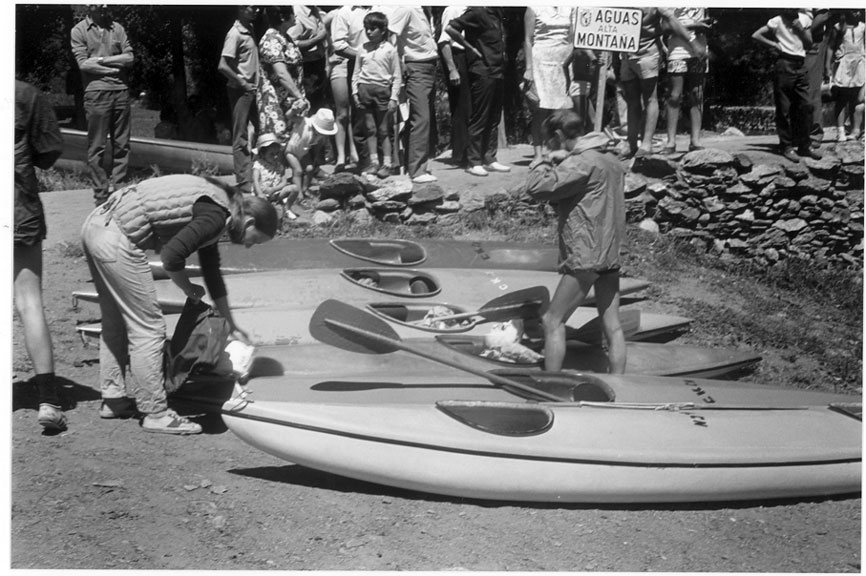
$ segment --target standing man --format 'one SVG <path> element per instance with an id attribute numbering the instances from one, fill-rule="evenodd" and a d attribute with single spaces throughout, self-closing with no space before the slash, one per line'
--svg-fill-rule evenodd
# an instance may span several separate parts
<path id="1" fill-rule="evenodd" d="M 383 6 L 379 8 L 388 18 L 389 31 L 396 35 L 396 45 L 399 53 L 403 60 L 404 84 L 409 106 L 407 160 L 407 171 L 413 183 L 429 183 L 438 180 L 428 169 L 428 162 L 435 150 L 433 122 L 435 122 L 435 86 L 438 52 L 433 30 L 428 16 L 421 6 Z"/>
<path id="2" fill-rule="evenodd" d="M 807 69 L 809 85 L 809 98 L 812 105 L 812 115 L 809 133 L 812 149 L 819 148 L 823 141 L 823 105 L 821 97 L 821 85 L 828 73 L 825 68 L 825 63 L 827 56 L 827 42 L 830 27 L 829 23 L 830 17 L 829 9 L 814 9 L 812 13 L 813 19 L 810 28 L 813 43 L 811 47 L 806 50 L 805 65 Z"/>
<path id="3" fill-rule="evenodd" d="M 467 168 L 468 127 L 471 110 L 471 100 L 469 90 L 469 81 L 465 50 L 462 46 L 450 38 L 446 31 L 447 26 L 451 20 L 460 16 L 466 11 L 467 7 L 463 6 L 445 6 L 441 16 L 441 25 L 442 31 L 438 40 L 441 57 L 446 70 L 447 78 L 447 89 L 451 119 L 451 162 L 463 168 Z"/>
<path id="4" fill-rule="evenodd" d="M 130 130 L 131 114 L 129 97 L 128 72 L 133 63 L 134 55 L 125 30 L 119 23 L 113 21 L 108 5 L 88 5 L 86 18 L 74 26 L 71 32 L 71 49 L 80 70 L 84 87 L 84 103 L 87 120 L 88 142 L 88 165 L 94 190 L 94 198 L 97 206 L 105 202 L 111 192 L 127 178 L 130 148 Z M 104 166 L 105 147 L 110 135 L 111 140 L 112 158 L 112 170 L 110 180 Z"/>
<path id="5" fill-rule="evenodd" d="M 43 207 L 38 194 L 37 180 L 34 166 L 44 169 L 51 167 L 62 152 L 62 139 L 52 107 L 44 100 L 38 90 L 31 85 L 15 80 L 15 171 L 14 178 L 15 192 L 14 215 L 14 298 L 16 311 L 23 325 L 25 344 L 35 372 L 32 382 L 36 385 L 39 401 L 38 423 L 47 431 L 61 431 L 66 429 L 66 418 L 62 411 L 54 371 L 53 347 L 43 308 L 42 293 L 42 244 L 47 232 Z"/>
<path id="6" fill-rule="evenodd" d="M 773 88 L 774 92 L 776 127 L 779 138 L 780 152 L 785 158 L 793 162 L 799 162 L 799 157 L 808 157 L 821 160 L 822 155 L 812 148 L 809 132 L 812 121 L 812 106 L 809 99 L 809 87 L 808 74 L 805 62 L 806 52 L 813 44 L 810 29 L 813 20 L 806 11 L 793 8 L 780 9 L 780 14 L 772 18 L 763 26 L 753 33 L 753 39 L 775 50 L 777 55 Z"/>
<path id="7" fill-rule="evenodd" d="M 238 6 L 236 20 L 226 35 L 217 70 L 228 79 L 227 89 L 232 118 L 232 149 L 236 186 L 245 194 L 252 193 L 252 163 L 249 139 L 248 125 L 251 119 L 255 120 L 255 99 L 258 82 L 259 64 L 259 56 L 254 34 L 253 23 L 260 10 L 252 6 Z"/>
<path id="8" fill-rule="evenodd" d="M 498 129 L 504 101 L 504 74 L 506 61 L 504 28 L 502 17 L 502 9 L 498 7 L 469 7 L 462 15 L 450 21 L 445 29 L 449 36 L 466 50 L 467 64 L 469 72 L 472 107 L 469 129 L 469 143 L 467 151 L 468 164 L 467 173 L 476 176 L 487 176 L 490 171 L 509 172 L 512 168 L 497 162 L 498 138 Z"/>

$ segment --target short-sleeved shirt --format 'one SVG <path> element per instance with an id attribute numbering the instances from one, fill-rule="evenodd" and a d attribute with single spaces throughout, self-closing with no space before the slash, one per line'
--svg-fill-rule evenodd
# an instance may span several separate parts
<path id="1" fill-rule="evenodd" d="M 71 32 L 71 50 L 79 66 L 91 57 L 106 57 L 133 53 L 125 29 L 118 22 L 112 22 L 106 29 L 100 26 L 88 15 L 84 20 L 75 25 Z M 101 75 L 82 71 L 81 74 L 85 92 L 96 91 L 118 91 L 128 89 L 128 67 L 121 67 L 116 74 Z"/>
<path id="2" fill-rule="evenodd" d="M 401 52 L 405 62 L 427 62 L 438 58 L 437 46 L 432 28 L 422 7 L 394 6 L 384 6 L 379 9 L 388 17 L 388 29 L 397 36 L 397 45 Z"/>
<path id="3" fill-rule="evenodd" d="M 781 16 L 776 16 L 767 21 L 767 26 L 775 35 L 780 47 L 782 53 L 791 56 L 805 58 L 805 49 L 801 39 L 795 34 L 790 26 L 783 20 Z M 811 26 L 812 19 L 809 14 L 801 10 L 798 14 L 798 20 L 805 30 Z"/>
<path id="4" fill-rule="evenodd" d="M 38 192 L 38 186 L 35 165 L 47 168 L 61 155 L 63 145 L 60 131 L 53 109 L 36 88 L 26 83 L 16 80 L 15 85 L 15 172 L 14 176 L 15 196 L 14 208 L 15 244 L 31 245 L 44 239 L 46 231 L 43 208 Z"/>
<path id="5" fill-rule="evenodd" d="M 247 82 L 254 85 L 258 84 L 259 57 L 258 50 L 252 31 L 236 20 L 225 36 L 225 41 L 221 52 L 221 56 L 234 60 L 236 64 L 238 75 Z M 228 85 L 233 88 L 241 88 L 232 77 L 228 81 Z"/>
<path id="6" fill-rule="evenodd" d="M 685 60 L 693 57 L 689 49 L 689 43 L 697 43 L 701 44 L 706 48 L 707 43 L 705 30 L 701 25 L 706 21 L 706 9 L 697 7 L 688 7 L 686 8 L 674 8 L 673 12 L 677 19 L 689 33 L 689 42 L 675 34 L 670 34 L 668 40 L 668 60 Z"/>
<path id="7" fill-rule="evenodd" d="M 294 41 L 307 40 L 315 36 L 325 30 L 325 26 L 320 12 L 314 10 L 310 6 L 302 5 L 293 5 L 295 20 L 295 25 L 288 31 Z M 308 62 L 320 60 L 326 56 L 326 51 L 327 39 L 323 39 L 321 42 L 301 49 L 304 62 Z"/>
<path id="8" fill-rule="evenodd" d="M 370 10 L 366 7 L 350 5 L 346 5 L 339 8 L 331 21 L 330 34 L 334 54 L 331 59 L 331 63 L 340 63 L 347 59 L 338 53 L 349 48 L 356 50 L 368 40 L 363 23 L 364 18 Z"/>
<path id="9" fill-rule="evenodd" d="M 310 118 L 304 118 L 304 122 L 296 122 L 293 126 L 286 145 L 286 153 L 291 154 L 299 160 L 308 154 L 312 146 L 316 144 L 322 139 L 319 134 L 313 127 L 312 122 Z"/>
<path id="10" fill-rule="evenodd" d="M 505 40 L 501 9 L 496 7 L 469 7 L 462 15 L 450 21 L 450 25 L 457 31 L 463 33 L 467 43 L 473 46 L 483 55 L 480 59 L 472 51 L 467 51 L 467 66 L 471 74 L 496 78 L 503 78 L 506 60 L 505 49 Z"/>
<path id="11" fill-rule="evenodd" d="M 450 21 L 460 16 L 466 11 L 467 7 L 465 6 L 446 6 L 443 11 L 441 17 L 441 32 L 438 40 L 438 44 L 441 45 L 445 43 L 449 43 L 452 49 L 462 52 L 464 49 L 460 44 L 454 41 L 446 31 L 446 28 Z"/>

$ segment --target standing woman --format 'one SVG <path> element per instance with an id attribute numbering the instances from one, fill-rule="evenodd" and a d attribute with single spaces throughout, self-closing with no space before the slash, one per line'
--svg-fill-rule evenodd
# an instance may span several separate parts
<path id="1" fill-rule="evenodd" d="M 828 59 L 833 56 L 832 71 L 831 81 L 835 97 L 835 110 L 837 130 L 837 141 L 856 140 L 861 138 L 863 134 L 864 108 L 864 85 L 866 85 L 866 26 L 863 21 L 863 12 L 858 10 L 844 10 L 839 22 L 831 29 L 829 42 L 832 50 L 828 50 Z M 846 119 L 850 119 L 851 123 L 850 139 L 845 130 Z"/>
<path id="2" fill-rule="evenodd" d="M 541 128 L 543 120 L 554 110 L 571 108 L 573 104 L 568 93 L 568 88 L 564 65 L 573 53 L 571 20 L 574 8 L 563 6 L 527 6 L 524 18 L 524 51 L 526 63 L 526 69 L 524 74 L 525 84 L 534 97 L 529 98 L 531 114 L 531 134 L 533 142 L 534 157 L 530 165 L 530 170 L 543 160 L 543 152 Z"/>
<path id="3" fill-rule="evenodd" d="M 199 300 L 204 296 L 204 288 L 191 282 L 184 268 L 186 259 L 196 250 L 210 297 L 236 337 L 247 341 L 246 333 L 235 325 L 226 297 L 226 290 L 219 267 L 218 240 L 226 231 L 232 242 L 249 246 L 270 240 L 277 231 L 278 216 L 273 206 L 264 199 L 248 195 L 216 179 L 185 175 L 171 175 L 151 179 L 119 190 L 87 217 L 82 230 L 83 247 L 100 300 L 102 331 L 100 338 L 100 384 L 103 401 L 100 413 L 101 418 L 128 418 L 143 413 L 142 426 L 145 431 L 174 434 L 197 434 L 202 428 L 167 407 L 163 353 L 166 341 L 166 324 L 160 308 L 146 250 L 158 250 L 169 277 L 190 299 Z M 138 389 L 127 388 L 127 375 L 131 375 Z"/>
<path id="4" fill-rule="evenodd" d="M 264 10 L 265 21 L 267 28 L 259 43 L 259 59 L 262 70 L 256 92 L 256 102 L 259 115 L 259 126 L 260 134 L 274 134 L 279 142 L 285 143 L 291 130 L 292 123 L 297 119 L 305 116 L 310 107 L 303 86 L 303 58 L 300 50 L 287 34 L 288 30 L 294 25 L 294 15 L 291 7 L 268 6 Z"/>

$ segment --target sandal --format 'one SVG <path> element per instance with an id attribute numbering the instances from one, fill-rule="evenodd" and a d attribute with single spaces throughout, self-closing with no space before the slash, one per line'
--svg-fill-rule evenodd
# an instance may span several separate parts
<path id="1" fill-rule="evenodd" d="M 661 149 L 660 153 L 663 155 L 668 156 L 676 153 L 676 146 L 666 146 Z"/>
<path id="2" fill-rule="evenodd" d="M 692 151 L 704 150 L 704 147 L 700 145 L 694 145 L 690 144 L 689 149 L 690 153 Z"/>

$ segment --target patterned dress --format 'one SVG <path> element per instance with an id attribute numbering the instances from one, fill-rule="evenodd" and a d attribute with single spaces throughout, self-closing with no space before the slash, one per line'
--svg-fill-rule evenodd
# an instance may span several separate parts
<path id="1" fill-rule="evenodd" d="M 532 70 L 533 80 L 539 101 L 539 107 L 543 109 L 553 109 L 571 108 L 573 104 L 569 96 L 563 65 L 573 49 L 570 33 L 570 22 L 573 9 L 566 6 L 534 6 L 535 23 L 532 47 Z"/>
<path id="2" fill-rule="evenodd" d="M 286 115 L 303 116 L 308 112 L 309 106 L 303 87 L 303 57 L 297 45 L 276 29 L 270 27 L 260 41 L 259 49 L 262 72 L 259 76 L 259 83 L 256 95 L 256 100 L 259 116 L 259 130 L 260 134 L 273 133 L 282 143 L 286 140 L 292 125 Z M 280 62 L 284 63 L 304 98 L 295 99 L 280 82 L 273 65 Z"/>

